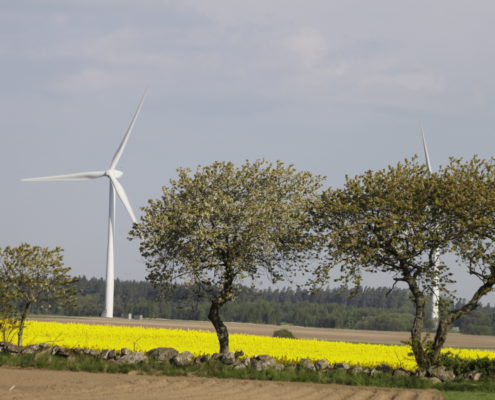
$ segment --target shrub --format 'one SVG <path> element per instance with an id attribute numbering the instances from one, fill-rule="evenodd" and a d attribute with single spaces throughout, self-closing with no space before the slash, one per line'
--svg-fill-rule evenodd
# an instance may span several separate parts
<path id="1" fill-rule="evenodd" d="M 292 332 L 287 329 L 281 329 L 273 332 L 273 337 L 290 338 L 295 338 Z"/>
<path id="2" fill-rule="evenodd" d="M 495 372 L 495 360 L 490 359 L 487 357 L 480 357 L 476 359 L 464 359 L 453 353 L 452 352 L 442 353 L 439 359 L 439 364 L 444 366 L 449 369 L 453 370 L 456 375 L 460 375 L 474 371 L 482 372 L 484 376 L 492 376 Z"/>

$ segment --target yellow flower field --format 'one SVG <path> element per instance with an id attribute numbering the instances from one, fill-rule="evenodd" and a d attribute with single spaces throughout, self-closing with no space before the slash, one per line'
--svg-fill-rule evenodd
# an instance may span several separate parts
<path id="1" fill-rule="evenodd" d="M 46 322 L 31 321 L 27 325 L 24 336 L 24 345 L 44 342 L 69 348 L 110 349 L 120 350 L 124 346 L 134 351 L 146 351 L 158 347 L 172 347 L 181 352 L 188 351 L 195 355 L 212 354 L 218 351 L 218 342 L 216 334 L 207 331 L 98 325 Z M 277 338 L 238 334 L 230 334 L 230 351 L 242 350 L 248 356 L 268 354 L 284 362 L 296 362 L 303 358 L 314 360 L 325 359 L 332 363 L 341 362 L 368 367 L 372 367 L 384 362 L 395 368 L 400 367 L 411 370 L 417 369 L 414 358 L 408 355 L 410 348 L 406 346 L 350 343 L 315 340 Z M 464 358 L 488 357 L 495 360 L 495 352 L 469 349 L 456 349 L 450 348 L 443 351 L 450 351 Z"/>

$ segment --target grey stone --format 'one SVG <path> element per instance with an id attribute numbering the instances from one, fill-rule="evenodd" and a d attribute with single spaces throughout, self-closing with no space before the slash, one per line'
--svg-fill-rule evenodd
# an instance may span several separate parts
<path id="1" fill-rule="evenodd" d="M 433 384 L 437 384 L 443 382 L 437 377 L 424 377 L 421 379 L 424 379 L 428 381 Z"/>
<path id="2" fill-rule="evenodd" d="M 306 358 L 304 358 L 300 360 L 299 364 L 299 368 L 302 369 L 314 371 L 316 370 L 315 364 L 310 360 Z"/>
<path id="3" fill-rule="evenodd" d="M 347 370 L 350 369 L 350 365 L 346 363 L 335 363 L 333 367 L 336 369 L 343 369 Z"/>
<path id="4" fill-rule="evenodd" d="M 382 370 L 379 370 L 375 368 L 373 368 L 370 373 L 370 376 L 375 376 L 380 375 L 384 373 Z"/>
<path id="5" fill-rule="evenodd" d="M 52 350 L 52 354 L 59 357 L 65 357 L 65 358 L 69 357 L 72 353 L 71 349 L 59 347 L 54 353 Z"/>
<path id="6" fill-rule="evenodd" d="M 420 377 L 426 377 L 426 371 L 420 368 L 418 368 L 417 372 L 416 370 L 415 376 Z"/>
<path id="7" fill-rule="evenodd" d="M 455 375 L 453 371 L 449 370 L 443 366 L 438 366 L 434 367 L 431 367 L 427 370 L 430 376 L 439 378 L 442 382 L 447 382 L 452 380 L 455 379 Z"/>
<path id="8" fill-rule="evenodd" d="M 323 360 L 319 360 L 314 363 L 314 367 L 319 371 L 323 371 L 329 369 L 330 367 L 330 366 L 327 360 L 321 359 Z"/>
<path id="9" fill-rule="evenodd" d="M 208 362 L 211 358 L 211 356 L 207 354 L 200 356 L 200 360 L 203 364 L 204 363 Z"/>
<path id="10" fill-rule="evenodd" d="M 410 376 L 412 375 L 411 371 L 406 370 L 402 368 L 398 368 L 394 370 L 393 371 L 392 375 L 395 376 L 401 377 L 402 376 Z"/>
<path id="11" fill-rule="evenodd" d="M 164 347 L 160 347 L 151 350 L 146 353 L 148 357 L 154 360 L 160 361 L 164 361 L 171 362 L 169 361 L 180 353 L 176 350 L 176 349 Z"/>
<path id="12" fill-rule="evenodd" d="M 236 358 L 234 354 L 230 352 L 226 352 L 228 353 L 222 353 L 218 360 L 227 365 L 233 365 L 236 360 Z"/>
<path id="13" fill-rule="evenodd" d="M 37 345 L 41 348 L 39 349 L 45 350 L 49 349 L 51 347 L 48 343 L 44 343 L 44 342 Z"/>
<path id="14" fill-rule="evenodd" d="M 475 382 L 479 381 L 481 379 L 482 375 L 482 373 L 477 371 L 474 371 L 466 374 L 466 378 Z"/>
<path id="15" fill-rule="evenodd" d="M 245 369 L 248 367 L 243 363 L 238 361 L 233 365 L 233 369 Z"/>
<path id="16" fill-rule="evenodd" d="M 376 370 L 386 373 L 390 373 L 394 370 L 393 369 L 390 365 L 383 363 L 375 367 Z"/>
<path id="17" fill-rule="evenodd" d="M 123 356 L 127 355 L 131 353 L 131 350 L 128 348 L 122 348 L 120 352 L 121 356 Z"/>
<path id="18" fill-rule="evenodd" d="M 115 360 L 117 358 L 117 354 L 115 350 L 110 350 L 110 351 L 107 355 L 107 359 L 111 360 Z"/>
<path id="19" fill-rule="evenodd" d="M 360 373 L 366 372 L 362 369 L 364 368 L 358 365 L 354 365 L 356 366 L 352 366 L 348 371 L 355 374 Z M 372 371 L 370 370 L 368 373 L 369 373 Z"/>
<path id="20" fill-rule="evenodd" d="M 73 349 L 74 354 L 81 355 L 79 354 L 84 354 L 84 350 L 80 348 L 77 348 Z"/>
<path id="21" fill-rule="evenodd" d="M 98 357 L 100 354 L 100 352 L 99 351 L 94 349 L 90 349 L 88 353 L 90 355 L 94 357 Z"/>
<path id="22" fill-rule="evenodd" d="M 4 352 L 13 354 L 17 354 L 21 353 L 24 348 L 23 346 L 18 346 L 10 343 L 6 343 L 6 345 L 4 345 Z"/>
<path id="23" fill-rule="evenodd" d="M 186 351 L 182 353 L 180 353 L 172 358 L 171 360 L 173 364 L 180 367 L 190 365 L 194 362 L 194 357 L 190 352 Z"/>
<path id="24" fill-rule="evenodd" d="M 128 364 L 136 364 L 143 361 L 147 360 L 147 358 L 145 354 L 141 352 L 135 352 L 119 357 L 116 361 L 117 363 Z"/>
<path id="25" fill-rule="evenodd" d="M 26 346 L 21 352 L 23 354 L 33 354 L 39 351 L 40 351 L 40 346 L 35 344 L 35 345 Z"/>
<path id="26" fill-rule="evenodd" d="M 266 363 L 260 360 L 253 358 L 250 361 L 250 363 L 251 367 L 255 369 L 257 371 L 262 371 L 269 368 L 270 366 Z"/>
<path id="27" fill-rule="evenodd" d="M 54 355 L 62 348 L 59 346 L 55 346 L 51 348 L 51 354 Z"/>
<path id="28" fill-rule="evenodd" d="M 271 367 L 277 371 L 281 371 L 285 369 L 285 366 L 283 364 L 277 362 L 272 366 L 274 367 Z"/>
<path id="29" fill-rule="evenodd" d="M 284 369 L 284 366 L 276 361 L 274 358 L 267 355 L 260 355 L 250 359 L 250 363 L 251 367 L 258 371 L 261 371 L 273 368 L 274 369 L 279 370 L 279 371 Z"/>
<path id="30" fill-rule="evenodd" d="M 239 361 L 244 365 L 247 367 L 251 365 L 251 358 L 249 357 L 245 357 L 244 359 L 240 360 Z"/>
<path id="31" fill-rule="evenodd" d="M 200 364 L 207 363 L 211 358 L 211 356 L 209 355 L 203 355 L 195 357 L 194 362 L 196 364 Z"/>
<path id="32" fill-rule="evenodd" d="M 101 351 L 100 356 L 101 359 L 109 359 L 109 355 L 111 350 L 107 349 L 105 349 Z"/>

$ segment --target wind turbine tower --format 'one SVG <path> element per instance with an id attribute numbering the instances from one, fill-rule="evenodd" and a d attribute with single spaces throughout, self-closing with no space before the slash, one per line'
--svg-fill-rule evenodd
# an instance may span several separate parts
<path id="1" fill-rule="evenodd" d="M 439 294 L 438 279 L 436 279 L 433 286 L 432 295 L 432 319 L 434 322 L 438 321 L 439 315 Z M 425 157 L 426 163 L 430 174 L 432 173 L 432 169 L 429 156 L 424 130 L 422 124 L 421 126 L 422 138 Z M 440 254 L 437 248 L 434 255 L 435 259 L 434 258 L 435 269 L 438 269 L 439 259 Z"/>
<path id="2" fill-rule="evenodd" d="M 131 218 L 132 222 L 136 223 L 136 218 L 124 189 L 118 180 L 123 174 L 117 167 L 139 114 L 146 95 L 146 90 L 137 108 L 126 132 L 107 170 L 101 171 L 93 171 L 35 178 L 22 179 L 22 181 L 73 181 L 90 180 L 105 177 L 109 179 L 109 206 L 108 229 L 107 261 L 106 270 L 106 281 L 105 308 L 102 314 L 103 317 L 113 318 L 114 298 L 114 282 L 115 278 L 114 251 L 115 205 L 115 195 L 117 194 Z"/>

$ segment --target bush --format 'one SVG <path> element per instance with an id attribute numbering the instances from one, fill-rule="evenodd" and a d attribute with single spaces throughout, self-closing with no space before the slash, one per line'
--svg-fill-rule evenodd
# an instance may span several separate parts
<path id="1" fill-rule="evenodd" d="M 273 337 L 290 338 L 295 338 L 292 332 L 287 329 L 281 329 L 273 332 Z"/>
<path id="2" fill-rule="evenodd" d="M 485 376 L 493 376 L 495 373 L 495 360 L 486 357 L 474 359 L 464 359 L 455 354 L 450 353 L 452 352 L 442 353 L 439 359 L 439 364 L 444 366 L 449 369 L 453 370 L 456 375 L 460 375 L 471 372 L 476 371 L 481 372 Z"/>

